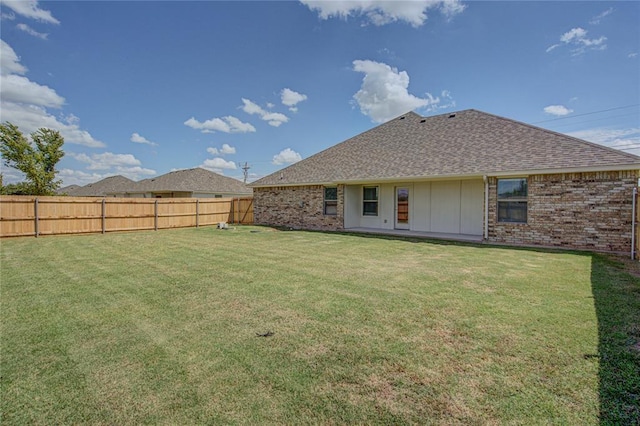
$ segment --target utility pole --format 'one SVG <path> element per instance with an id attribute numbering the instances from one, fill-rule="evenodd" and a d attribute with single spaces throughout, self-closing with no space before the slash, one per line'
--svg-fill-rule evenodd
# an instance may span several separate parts
<path id="1" fill-rule="evenodd" d="M 248 171 L 250 168 L 250 167 L 246 161 L 243 167 L 241 164 L 240 167 L 242 168 L 244 177 L 244 182 L 246 185 L 248 176 Z"/>

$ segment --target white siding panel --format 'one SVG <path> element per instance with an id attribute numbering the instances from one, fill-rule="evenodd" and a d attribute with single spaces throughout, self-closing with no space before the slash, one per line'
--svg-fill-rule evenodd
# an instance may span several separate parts
<path id="1" fill-rule="evenodd" d="M 483 235 L 483 217 L 484 195 L 484 185 L 482 180 L 466 180 L 461 182 L 461 205 L 460 234 Z"/>
<path id="2" fill-rule="evenodd" d="M 410 200 L 410 206 L 412 213 L 411 222 L 412 230 L 424 232 L 430 232 L 430 218 L 431 196 L 430 194 L 431 190 L 431 183 L 427 182 L 421 182 L 419 183 L 415 183 L 413 189 L 413 196 Z"/>
<path id="3" fill-rule="evenodd" d="M 432 182 L 431 187 L 431 232 L 452 233 L 460 233 L 460 197 L 461 181 L 446 181 L 444 182 Z"/>
<path id="4" fill-rule="evenodd" d="M 395 185 L 391 184 L 384 184 L 380 186 L 379 216 L 379 227 L 383 229 L 394 229 L 395 221 Z"/>
<path id="5" fill-rule="evenodd" d="M 356 185 L 346 185 L 344 192 L 344 227 L 349 228 L 360 227 L 360 217 L 361 213 L 360 211 L 361 187 Z"/>

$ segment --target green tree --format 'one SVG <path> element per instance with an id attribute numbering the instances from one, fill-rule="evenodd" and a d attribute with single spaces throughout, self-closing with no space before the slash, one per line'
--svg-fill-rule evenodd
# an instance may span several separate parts
<path id="1" fill-rule="evenodd" d="M 10 185 L 3 187 L 3 192 L 7 192 L 34 195 L 54 195 L 56 190 L 60 187 L 61 181 L 55 179 L 57 172 L 56 165 L 64 155 L 62 148 L 64 140 L 58 131 L 42 128 L 31 134 L 32 143 L 19 131 L 18 127 L 8 122 L 0 124 L 0 153 L 6 166 L 15 168 L 25 174 L 26 182 Z"/>

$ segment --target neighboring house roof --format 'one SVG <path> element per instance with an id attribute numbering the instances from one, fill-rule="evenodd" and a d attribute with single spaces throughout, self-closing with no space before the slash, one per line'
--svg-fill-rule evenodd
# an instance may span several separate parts
<path id="1" fill-rule="evenodd" d="M 109 191 L 112 193 L 136 193 L 159 192 L 180 192 L 246 194 L 252 194 L 252 189 L 242 182 L 234 178 L 228 177 L 200 168 L 192 168 L 194 169 L 181 170 L 172 172 L 153 178 L 143 180 L 128 186 L 126 189 L 117 191 Z"/>
<path id="2" fill-rule="evenodd" d="M 85 197 L 89 197 L 93 196 L 100 197 L 105 196 L 109 193 L 118 191 L 135 184 L 135 182 L 121 175 L 115 175 L 81 187 L 71 188 L 73 185 L 64 189 L 65 192 L 59 191 L 70 196 Z"/>
<path id="3" fill-rule="evenodd" d="M 640 157 L 617 150 L 523 123 L 475 110 L 464 111 L 424 118 L 412 112 L 403 115 L 252 183 L 252 187 L 331 183 L 361 182 L 404 179 L 437 178 L 490 175 L 494 176 L 527 173 L 615 170 L 640 169 Z"/>
<path id="4" fill-rule="evenodd" d="M 79 188 L 82 188 L 78 185 L 70 185 L 62 188 L 59 188 L 56 192 L 57 194 L 64 195 L 68 195 L 68 193 L 75 190 Z"/>

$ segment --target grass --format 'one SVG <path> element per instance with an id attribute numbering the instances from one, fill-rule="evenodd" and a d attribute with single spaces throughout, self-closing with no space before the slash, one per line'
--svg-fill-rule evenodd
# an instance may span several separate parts
<path id="1" fill-rule="evenodd" d="M 254 226 L 224 231 L 207 228 L 81 236 L 10 239 L 1 241 L 1 423 L 6 424 L 84 423 L 99 424 L 319 424 L 615 424 L 640 422 L 640 280 L 627 272 L 621 262 L 606 256 L 566 252 L 551 252 L 340 234 L 277 231 Z M 272 331 L 270 338 L 255 335 Z"/>

